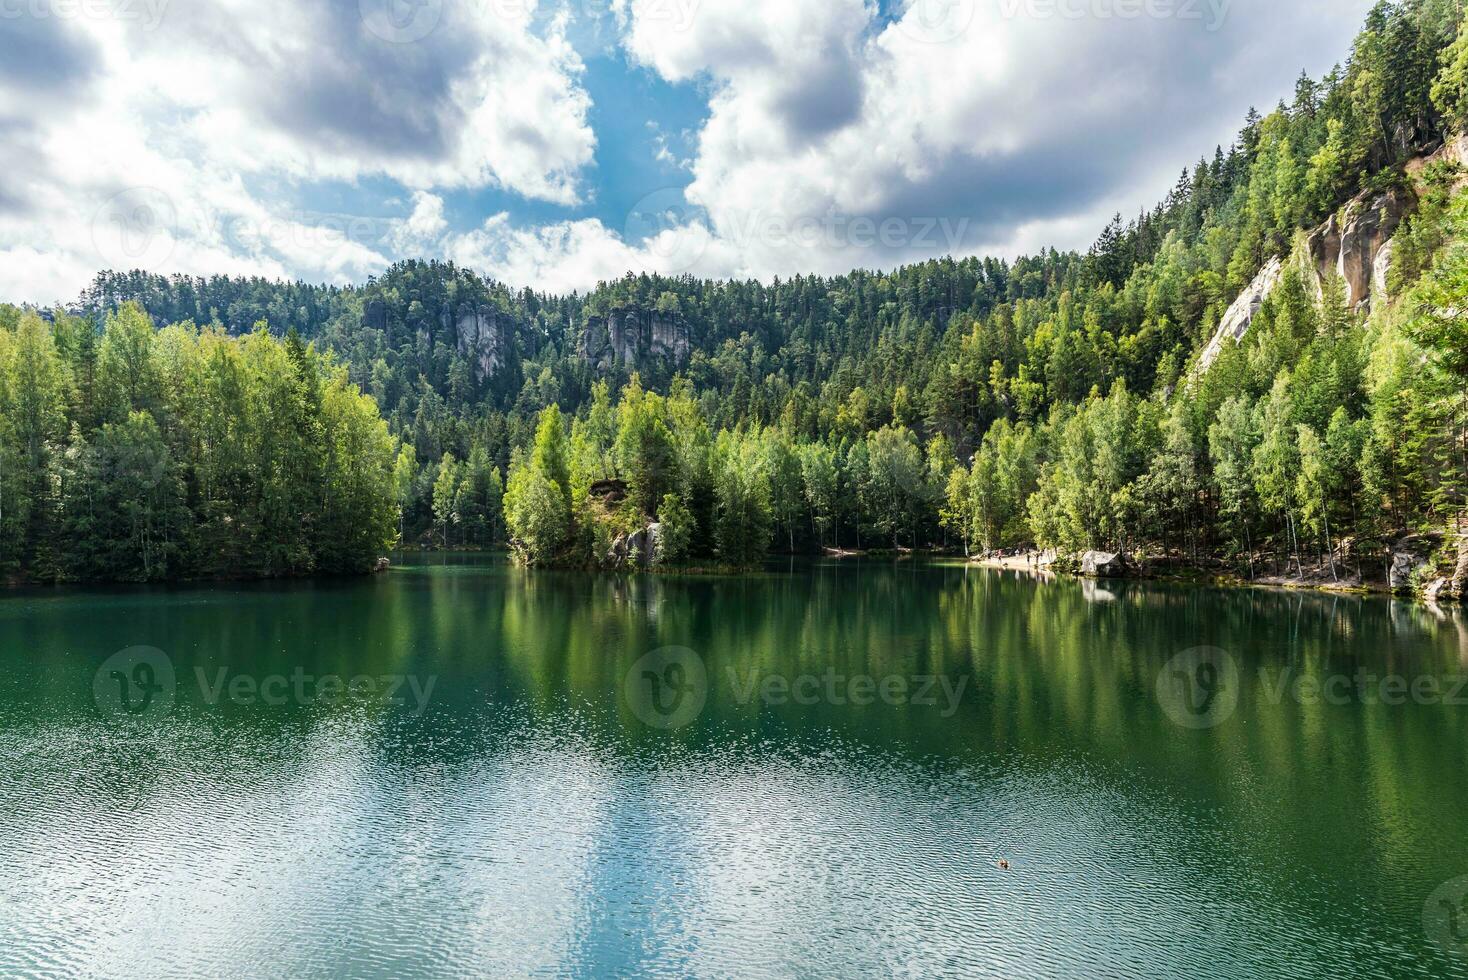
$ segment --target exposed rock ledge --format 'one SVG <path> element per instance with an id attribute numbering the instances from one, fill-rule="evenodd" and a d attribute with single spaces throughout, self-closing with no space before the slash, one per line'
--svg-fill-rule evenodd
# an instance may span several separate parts
<path id="1" fill-rule="evenodd" d="M 1424 172 L 1433 164 L 1442 163 L 1468 168 L 1468 134 L 1454 135 L 1433 153 L 1409 161 L 1403 169 L 1413 186 L 1361 193 L 1304 238 L 1303 271 L 1313 276 L 1317 298 L 1322 295 L 1327 276 L 1338 275 L 1344 280 L 1348 306 L 1357 311 L 1369 311 L 1373 296 L 1388 299 L 1387 276 L 1394 249 L 1394 236 L 1402 221 L 1414 211 L 1418 200 L 1412 187 L 1421 188 Z M 1283 260 L 1274 256 L 1229 308 L 1199 359 L 1198 374 L 1206 372 L 1219 355 L 1226 339 L 1242 340 L 1263 303 L 1282 278 Z M 1468 169 L 1464 171 L 1455 186 L 1468 186 Z"/>
<path id="2" fill-rule="evenodd" d="M 1389 266 L 1393 236 L 1404 218 L 1415 208 L 1416 198 L 1410 189 L 1400 188 L 1378 193 L 1365 193 L 1354 199 L 1306 238 L 1306 250 L 1314 276 L 1317 297 L 1322 295 L 1325 281 L 1332 275 L 1339 275 L 1344 281 L 1347 305 L 1354 310 L 1369 310 L 1374 285 L 1383 297 L 1386 292 L 1386 271 Z"/>
<path id="3" fill-rule="evenodd" d="M 690 353 L 690 343 L 687 326 L 678 316 L 652 311 L 628 309 L 615 311 L 603 316 L 588 316 L 581 335 L 577 351 L 581 359 L 602 371 L 610 370 L 614 365 L 637 365 L 649 357 L 669 359 L 676 367 L 686 364 Z"/>
<path id="4" fill-rule="evenodd" d="M 1221 353 L 1226 340 L 1231 339 L 1237 342 L 1243 338 L 1266 298 L 1270 295 L 1282 277 L 1283 263 L 1279 257 L 1273 257 L 1227 310 L 1214 335 L 1200 357 L 1198 374 L 1206 372 Z"/>

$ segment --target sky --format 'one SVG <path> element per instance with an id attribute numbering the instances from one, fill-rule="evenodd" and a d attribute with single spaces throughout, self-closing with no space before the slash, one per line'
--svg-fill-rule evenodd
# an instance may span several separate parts
<path id="1" fill-rule="evenodd" d="M 1183 168 L 1234 138 L 1248 109 L 1288 98 L 1302 68 L 1317 77 L 1345 58 L 1370 0 L 240 0 L 0 0 L 0 302 L 71 302 L 100 269 L 263 276 L 342 284 L 360 282 L 404 258 L 447 258 L 515 287 L 567 293 L 634 271 L 759 279 L 887 268 L 948 254 L 1011 258 L 1046 247 L 1087 248 L 1114 212 L 1130 216 L 1162 199 Z"/>

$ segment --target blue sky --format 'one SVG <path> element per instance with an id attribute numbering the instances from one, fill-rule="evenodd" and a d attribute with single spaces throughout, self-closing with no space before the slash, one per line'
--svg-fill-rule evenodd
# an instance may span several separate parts
<path id="1" fill-rule="evenodd" d="M 949 253 L 1012 256 L 1046 246 L 1085 247 L 1115 210 L 1130 214 L 1164 194 L 1182 167 L 1233 137 L 1248 106 L 1271 107 L 1303 68 L 1317 75 L 1345 58 L 1367 0 L 661 0 L 321 0 L 12 0 L 0 16 L 0 300 L 69 301 L 100 268 L 361 281 L 402 257 L 448 257 L 515 286 L 582 290 L 629 270 L 754 278 L 887 267 Z"/>

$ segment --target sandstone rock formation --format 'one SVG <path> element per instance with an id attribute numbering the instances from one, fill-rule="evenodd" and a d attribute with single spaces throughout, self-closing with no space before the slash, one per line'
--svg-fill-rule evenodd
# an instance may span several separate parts
<path id="1" fill-rule="evenodd" d="M 1410 593 L 1422 573 L 1432 569 L 1428 559 L 1437 542 L 1428 536 L 1410 535 L 1391 545 L 1389 553 L 1388 588 L 1394 593 Z"/>
<path id="2" fill-rule="evenodd" d="M 514 333 L 512 319 L 491 303 L 464 301 L 455 309 L 445 308 L 394 327 L 389 316 L 389 306 L 381 299 L 372 299 L 365 303 L 362 320 L 364 327 L 384 332 L 388 344 L 398 346 L 412 339 L 415 334 L 422 342 L 452 342 L 472 366 L 475 381 L 483 381 L 510 362 L 510 346 Z"/>
<path id="3" fill-rule="evenodd" d="M 506 362 L 506 353 L 509 330 L 507 324 L 503 324 L 498 309 L 489 305 L 464 303 L 459 308 L 454 323 L 457 347 L 473 366 L 476 381 L 482 381 L 497 372 Z"/>
<path id="4" fill-rule="evenodd" d="M 1369 309 L 1373 286 L 1379 279 L 1384 292 L 1386 267 L 1384 262 L 1378 274 L 1378 262 L 1383 251 L 1387 251 L 1389 261 L 1389 243 L 1403 219 L 1415 205 L 1414 195 L 1404 187 L 1378 193 L 1366 192 L 1349 202 L 1340 213 L 1339 222 L 1335 215 L 1307 239 L 1318 286 L 1330 275 L 1340 275 L 1345 281 L 1347 306 L 1356 310 Z"/>
<path id="5" fill-rule="evenodd" d="M 662 524 L 652 523 L 647 526 L 628 535 L 619 534 L 614 540 L 607 556 L 607 563 L 614 567 L 620 567 L 634 559 L 639 567 L 650 567 L 654 562 L 658 545 L 661 536 Z"/>
<path id="6" fill-rule="evenodd" d="M 1276 257 L 1271 259 L 1225 313 L 1213 337 L 1202 353 L 1199 364 L 1199 373 L 1206 372 L 1222 351 L 1225 341 L 1230 338 L 1237 342 L 1242 339 L 1265 300 L 1278 284 L 1283 271 L 1283 261 Z"/>
<path id="7" fill-rule="evenodd" d="M 363 324 L 367 328 L 385 332 L 387 328 L 387 306 L 381 299 L 374 299 L 367 302 L 364 309 Z"/>
<path id="8" fill-rule="evenodd" d="M 1401 187 L 1382 192 L 1366 192 L 1354 199 L 1305 237 L 1300 257 L 1308 275 L 1313 275 L 1316 297 L 1321 297 L 1327 277 L 1340 276 L 1344 281 L 1347 306 L 1358 311 L 1369 310 L 1373 293 L 1386 296 L 1386 275 L 1390 265 L 1395 232 L 1417 202 L 1412 191 Z M 1274 256 L 1230 306 L 1200 357 L 1198 373 L 1206 372 L 1219 355 L 1226 340 L 1242 341 L 1263 303 L 1279 284 L 1284 270 L 1284 260 Z"/>
<path id="9" fill-rule="evenodd" d="M 678 367 L 687 362 L 690 346 L 686 325 L 678 317 L 654 311 L 628 309 L 588 318 L 582 332 L 579 347 L 581 359 L 602 371 L 610 370 L 617 365 L 636 365 L 650 358 L 664 358 Z"/>

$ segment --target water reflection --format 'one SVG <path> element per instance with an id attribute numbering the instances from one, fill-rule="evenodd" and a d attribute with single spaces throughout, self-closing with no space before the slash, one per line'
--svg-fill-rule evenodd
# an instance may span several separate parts
<path id="1" fill-rule="evenodd" d="M 663 974 L 918 973 L 1248 975 L 1317 972 L 1468 977 L 1467 965 L 1428 941 L 1423 905 L 1438 884 L 1468 871 L 1464 818 L 1465 710 L 1448 692 L 1468 666 L 1468 631 L 1461 612 L 1359 597 L 1098 584 L 921 564 L 823 563 L 739 578 L 591 577 L 436 557 L 370 581 L 220 589 L 36 592 L 0 601 L 0 806 L 13 815 L 0 823 L 0 972 L 368 974 Z M 1210 728 L 1181 728 L 1158 703 L 1158 676 L 1183 650 L 1225 650 L 1237 669 L 1236 707 Z M 93 676 L 109 654 L 140 643 L 166 651 L 178 681 L 171 712 L 142 722 L 98 711 Z M 431 692 L 424 711 L 366 688 L 267 702 L 268 678 L 413 678 Z M 634 688 L 646 679 L 670 706 L 696 674 L 650 651 L 691 650 L 706 678 L 696 713 L 676 725 L 650 725 Z M 1440 696 L 1389 703 L 1354 692 L 1335 700 L 1301 693 L 1360 676 L 1434 680 Z"/>

